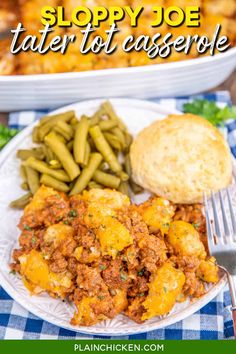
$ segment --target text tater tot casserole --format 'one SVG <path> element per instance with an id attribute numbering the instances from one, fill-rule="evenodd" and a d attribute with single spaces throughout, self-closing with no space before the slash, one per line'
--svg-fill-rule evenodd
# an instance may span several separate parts
<path id="1" fill-rule="evenodd" d="M 236 0 L 198 0 L 192 1 L 191 5 L 201 6 L 201 26 L 198 28 L 184 26 L 171 28 L 164 24 L 160 27 L 152 28 L 150 24 L 152 20 L 151 15 L 151 7 L 157 5 L 156 1 L 146 0 L 141 3 L 145 8 L 140 20 L 138 27 L 130 27 L 130 22 L 125 20 L 118 23 L 120 31 L 114 38 L 114 43 L 118 44 L 118 50 L 112 55 L 107 55 L 102 52 L 98 55 L 89 53 L 85 55 L 80 54 L 79 45 L 82 37 L 81 28 L 74 26 L 66 28 L 54 27 L 54 32 L 49 34 L 48 39 L 48 43 L 55 35 L 72 34 L 76 34 L 78 40 L 70 46 L 65 54 L 51 52 L 43 55 L 29 51 L 23 52 L 16 56 L 9 54 L 10 50 L 11 37 L 0 41 L 0 75 L 53 73 L 86 71 L 91 70 L 135 66 L 153 64 L 194 58 L 198 55 L 194 43 L 188 55 L 178 52 L 174 52 L 167 58 L 163 59 L 157 56 L 155 59 L 150 59 L 145 51 L 125 53 L 121 47 L 124 38 L 131 34 L 136 38 L 140 35 L 147 35 L 152 37 L 154 34 L 159 33 L 163 36 L 169 32 L 173 33 L 173 39 L 181 35 L 192 35 L 196 34 L 212 37 L 215 31 L 217 24 L 221 24 L 222 28 L 221 34 L 228 36 L 231 46 L 234 46 L 236 42 Z M 25 0 L 11 1 L 1 0 L 0 9 L 0 23 L 7 28 L 15 28 L 18 22 L 22 22 L 23 26 L 28 30 L 28 34 L 37 35 L 42 28 L 41 17 L 41 8 L 46 5 L 44 0 Z M 71 0 L 49 0 L 46 4 L 55 7 L 64 5 L 66 18 L 70 18 L 73 9 L 79 5 L 88 7 L 92 10 L 94 6 L 101 6 L 108 7 L 114 5 L 112 0 L 101 1 L 99 0 L 83 0 L 79 1 Z M 163 0 L 158 2 L 158 6 L 168 7 L 173 5 L 185 8 L 188 2 L 184 0 Z M 123 6 L 128 5 L 134 8 L 140 5 L 140 1 L 134 0 L 124 0 L 116 2 L 116 6 Z M 92 37 L 97 35 L 106 36 L 105 31 L 109 29 L 109 25 L 106 21 L 93 33 Z"/>

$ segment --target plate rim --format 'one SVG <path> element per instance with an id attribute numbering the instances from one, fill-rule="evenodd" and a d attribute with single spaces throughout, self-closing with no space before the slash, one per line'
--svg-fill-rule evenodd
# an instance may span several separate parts
<path id="1" fill-rule="evenodd" d="M 41 310 L 31 304 L 27 304 L 27 298 L 21 297 L 23 298 L 18 299 L 17 294 L 14 289 L 14 287 L 8 284 L 8 280 L 4 277 L 4 273 L 0 270 L 0 284 L 7 293 L 18 303 L 25 309 L 43 320 L 51 323 L 59 327 L 82 334 L 96 336 L 111 336 L 115 337 L 120 336 L 126 336 L 136 334 L 144 333 L 163 328 L 183 320 L 192 315 L 203 307 L 218 295 L 227 283 L 225 274 L 223 275 L 219 282 L 208 291 L 207 293 L 184 309 L 178 312 L 153 323 L 148 326 L 148 322 L 144 323 L 147 328 L 122 332 L 104 332 L 102 328 L 97 328 L 95 333 L 93 330 L 93 326 L 84 328 L 83 326 L 78 326 L 72 327 L 68 322 L 68 326 L 59 325 L 56 321 L 50 319 L 39 311 Z M 151 102 L 147 100 L 124 98 L 113 98 L 109 100 L 115 104 L 119 104 L 131 102 L 137 105 L 147 106 L 147 108 L 155 110 L 162 114 L 181 114 L 180 111 L 170 108 L 166 108 L 166 106 L 159 103 Z M 28 136 L 33 127 L 37 124 L 37 120 L 26 127 L 9 142 L 0 153 L 0 168 L 8 157 L 8 156 L 26 136 Z M 89 105 L 94 104 L 98 105 L 105 100 L 103 99 L 94 99 L 90 100 L 84 100 L 59 108 L 47 114 L 51 115 L 56 114 L 67 110 L 85 104 Z M 163 325 L 160 323 L 163 321 L 168 322 Z M 143 327 L 142 323 L 139 327 Z"/>

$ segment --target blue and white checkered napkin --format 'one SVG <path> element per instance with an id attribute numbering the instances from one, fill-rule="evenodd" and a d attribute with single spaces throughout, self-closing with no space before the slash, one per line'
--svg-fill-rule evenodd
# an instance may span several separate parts
<path id="1" fill-rule="evenodd" d="M 118 337 L 118 339 L 226 339 L 233 338 L 233 326 L 230 309 L 230 297 L 227 289 L 222 292 L 212 301 L 193 315 L 182 321 L 165 328 L 146 333 L 135 335 Z M 99 338 L 99 337 L 86 335 L 63 329 L 42 320 L 33 315 L 19 305 L 0 287 L 0 339 L 72 339 Z M 9 125 L 15 128 L 23 128 L 46 112 L 19 112 L 10 114 Z M 215 101 L 221 105 L 231 104 L 230 96 L 228 92 L 216 92 L 216 93 L 198 96 L 200 98 L 205 98 Z M 153 100 L 169 107 L 177 109 L 181 111 L 183 104 L 194 97 L 183 97 L 176 99 L 171 99 Z M 233 154 L 236 158 L 236 121 L 229 121 L 227 125 L 229 143 Z"/>

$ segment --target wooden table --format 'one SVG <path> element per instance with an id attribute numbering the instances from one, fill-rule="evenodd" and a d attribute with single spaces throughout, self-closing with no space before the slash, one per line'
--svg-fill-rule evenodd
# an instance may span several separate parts
<path id="1" fill-rule="evenodd" d="M 212 91 L 221 90 L 228 90 L 231 94 L 233 104 L 235 104 L 236 106 L 236 69 L 235 71 L 230 77 L 227 81 L 218 87 L 212 90 Z M 7 124 L 8 114 L 6 113 L 0 113 L 0 123 Z"/>

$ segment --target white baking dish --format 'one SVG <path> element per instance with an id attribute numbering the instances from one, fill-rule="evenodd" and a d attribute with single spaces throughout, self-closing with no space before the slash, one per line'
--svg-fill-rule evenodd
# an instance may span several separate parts
<path id="1" fill-rule="evenodd" d="M 9 111 L 31 109 L 37 109 L 54 108 L 80 100 L 95 98 L 124 97 L 150 98 L 153 97 L 169 97 L 187 95 L 198 93 L 211 89 L 223 82 L 233 71 L 236 67 L 236 48 L 232 48 L 225 53 L 210 57 L 211 56 L 184 61 L 139 67 L 112 69 L 73 73 L 34 75 L 25 76 L 21 75 L 17 76 L 4 76 L 0 77 L 0 111 Z"/>

